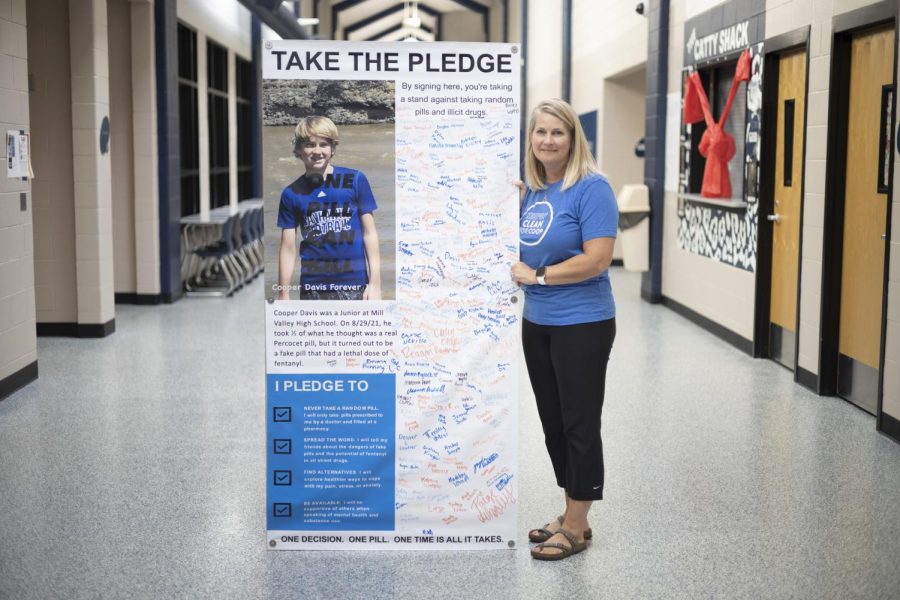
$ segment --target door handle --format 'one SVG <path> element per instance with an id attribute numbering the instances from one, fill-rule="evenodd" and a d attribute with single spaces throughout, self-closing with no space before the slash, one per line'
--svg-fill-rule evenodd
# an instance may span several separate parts
<path id="1" fill-rule="evenodd" d="M 777 214 L 772 214 L 767 216 L 767 220 L 771 222 L 777 222 L 779 221 L 781 217 L 776 213 Z"/>

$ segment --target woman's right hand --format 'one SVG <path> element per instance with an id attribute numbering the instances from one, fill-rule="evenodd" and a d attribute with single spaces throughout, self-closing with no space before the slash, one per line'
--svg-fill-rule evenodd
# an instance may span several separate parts
<path id="1" fill-rule="evenodd" d="M 514 282 L 518 285 L 533 285 L 537 283 L 536 274 L 535 270 L 530 267 L 525 263 L 520 261 L 512 265 L 511 270 L 511 275 Z"/>

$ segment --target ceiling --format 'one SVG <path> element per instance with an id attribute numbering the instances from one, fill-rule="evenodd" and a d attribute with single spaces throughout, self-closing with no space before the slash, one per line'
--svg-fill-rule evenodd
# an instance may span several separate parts
<path id="1" fill-rule="evenodd" d="M 446 14 L 464 11 L 476 14 L 480 19 L 487 40 L 492 0 L 419 0 L 417 4 L 420 26 L 413 28 L 403 26 L 404 17 L 409 16 L 408 6 L 414 3 L 394 0 L 302 0 L 298 3 L 278 0 L 240 0 L 247 8 L 285 39 L 307 39 L 311 38 L 358 41 L 394 41 L 411 38 L 423 41 L 443 41 L 443 22 Z M 295 19 L 299 8 L 303 17 L 319 17 L 322 24 L 314 28 L 298 26 Z"/>

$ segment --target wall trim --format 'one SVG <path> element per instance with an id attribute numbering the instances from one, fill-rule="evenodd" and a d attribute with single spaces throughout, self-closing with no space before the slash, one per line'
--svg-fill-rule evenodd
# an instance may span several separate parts
<path id="1" fill-rule="evenodd" d="M 66 322 L 40 323 L 36 323 L 36 332 L 39 337 L 63 337 L 86 338 L 101 338 L 106 337 L 115 332 L 115 319 L 102 324 L 85 324 Z"/>
<path id="2" fill-rule="evenodd" d="M 834 16 L 832 20 L 832 29 L 833 33 L 845 33 L 858 28 L 876 25 L 882 22 L 886 22 L 897 16 L 898 12 L 897 4 L 895 0 L 883 0 L 873 4 L 843 13 Z"/>
<path id="3" fill-rule="evenodd" d="M 766 54 L 775 53 L 780 54 L 788 50 L 798 49 L 805 46 L 807 53 L 810 34 L 810 26 L 807 25 L 800 28 L 764 40 L 763 52 Z"/>
<path id="4" fill-rule="evenodd" d="M 753 357 L 753 341 L 747 339 L 680 303 L 663 295 L 660 300 L 662 304 L 712 334 L 750 356 Z"/>
<path id="5" fill-rule="evenodd" d="M 898 8 L 896 0 L 887 0 L 834 16 L 832 22 L 827 145 L 826 160 L 825 203 L 819 347 L 819 393 L 830 395 L 837 393 L 840 308 L 840 293 L 842 282 L 842 259 L 844 248 L 843 230 L 845 203 L 846 161 L 848 142 L 849 86 L 852 36 L 858 29 L 890 24 L 894 27 L 895 49 L 893 60 L 893 86 L 897 87 L 897 73 Z M 878 390 L 878 406 L 876 414 L 880 411 L 883 392 L 889 262 L 889 243 L 885 247 Z M 886 232 L 890 237 L 894 161 L 889 161 L 890 184 L 887 194 Z M 896 123 L 896 105 L 892 117 Z"/>
<path id="6" fill-rule="evenodd" d="M 775 170 L 776 151 L 773 147 L 763 144 L 760 165 L 762 175 L 759 181 L 757 241 L 757 253 L 754 328 L 754 357 L 769 357 L 769 327 L 771 315 L 771 284 L 773 256 L 774 224 L 761 218 L 763 214 L 774 210 Z M 809 90 L 809 72 L 810 56 L 809 41 L 810 27 L 806 26 L 764 41 L 763 52 L 763 72 L 766 80 L 763 86 L 762 140 L 777 140 L 777 104 L 779 85 L 779 62 L 781 57 L 788 53 L 802 50 L 805 54 L 803 132 L 801 164 L 805 175 L 800 179 L 800 214 L 798 247 L 803 248 L 804 228 Z M 792 364 L 796 373 L 799 361 L 799 334 L 801 321 L 802 267 L 802 251 L 798 255 L 795 310 L 797 338 Z"/>
<path id="7" fill-rule="evenodd" d="M 821 395 L 818 388 L 818 376 L 798 365 L 795 371 L 795 382 L 807 389 L 817 394 Z"/>
<path id="8" fill-rule="evenodd" d="M 115 293 L 115 304 L 122 304 L 147 305 L 157 305 L 163 302 L 162 294 L 149 294 L 127 293 Z"/>
<path id="9" fill-rule="evenodd" d="M 6 377 L 0 381 L 0 402 L 20 389 L 26 386 L 38 378 L 38 363 L 36 359 L 30 364 Z"/>
<path id="10" fill-rule="evenodd" d="M 876 421 L 876 430 L 893 440 L 895 442 L 900 443 L 900 420 L 899 420 L 888 414 L 881 412 L 878 419 Z"/>

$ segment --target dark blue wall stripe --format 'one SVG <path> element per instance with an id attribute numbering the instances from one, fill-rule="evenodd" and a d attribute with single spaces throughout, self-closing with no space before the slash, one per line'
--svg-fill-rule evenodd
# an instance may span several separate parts
<path id="1" fill-rule="evenodd" d="M 160 278 L 162 298 L 169 303 L 183 295 L 180 273 L 180 169 L 178 76 L 177 67 L 177 23 L 176 0 L 155 0 L 155 29 L 157 92 L 159 197 L 160 247 Z"/>
<path id="2" fill-rule="evenodd" d="M 665 159 L 666 99 L 667 88 L 669 0 L 649 2 L 648 21 L 648 47 L 646 97 L 644 179 L 649 191 L 651 209 L 650 222 L 650 270 L 642 275 L 641 296 L 647 301 L 658 304 L 662 299 L 661 279 L 662 275 L 663 226 Z"/>
<path id="3" fill-rule="evenodd" d="M 572 0 L 564 0 L 563 6 L 562 57 L 563 61 L 562 68 L 562 99 L 568 102 L 571 102 L 571 82 L 572 28 Z"/>
<path id="4" fill-rule="evenodd" d="M 261 44 L 261 27 L 260 20 L 254 15 L 252 21 L 251 41 L 252 57 L 252 66 L 254 74 L 254 86 L 252 92 L 251 107 L 252 117 L 251 128 L 253 191 L 253 197 L 261 198 L 263 193 L 262 186 L 262 124 L 261 75 L 262 67 Z"/>

